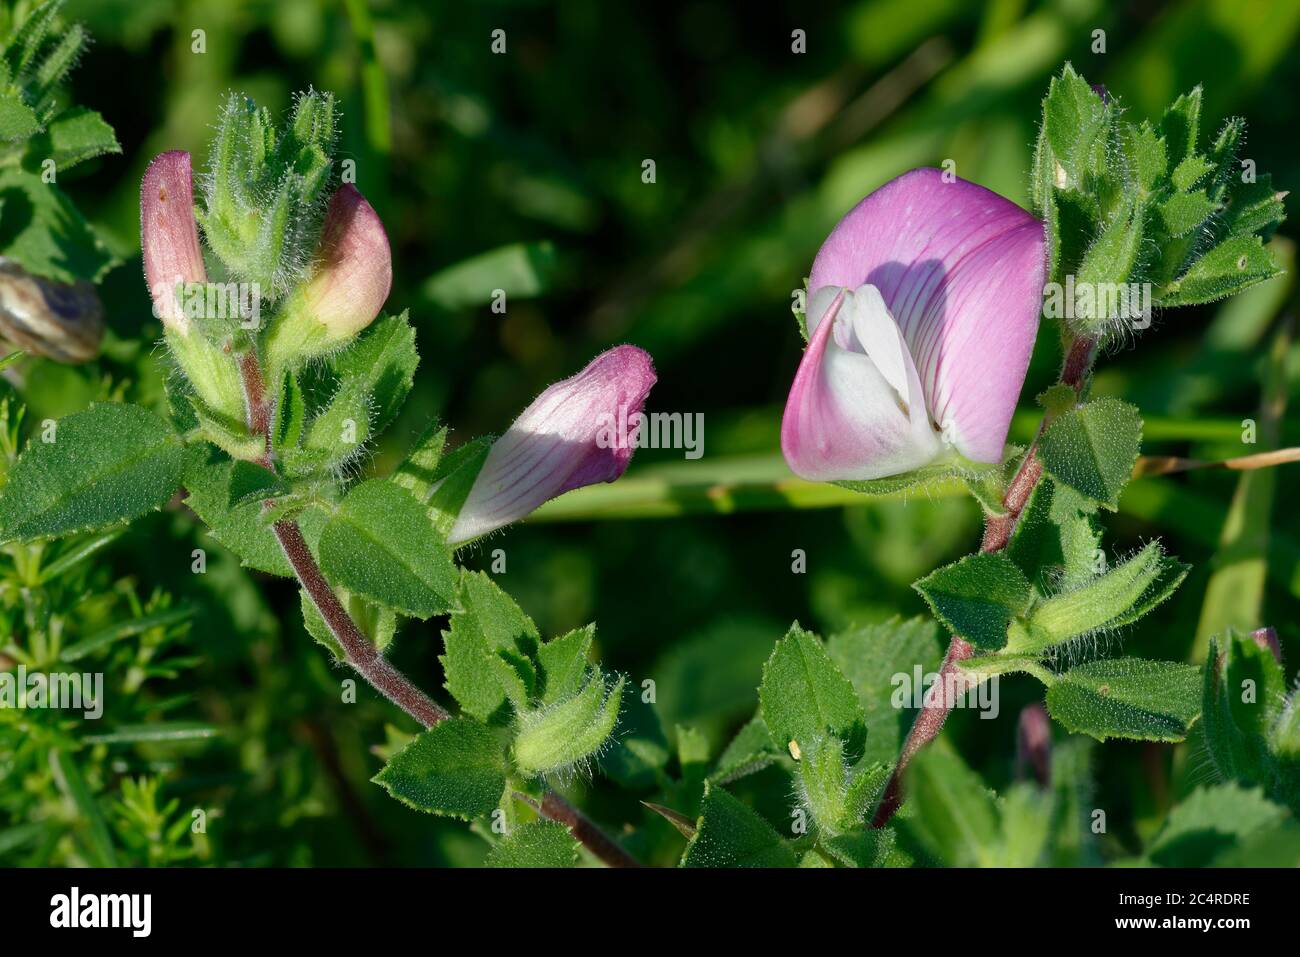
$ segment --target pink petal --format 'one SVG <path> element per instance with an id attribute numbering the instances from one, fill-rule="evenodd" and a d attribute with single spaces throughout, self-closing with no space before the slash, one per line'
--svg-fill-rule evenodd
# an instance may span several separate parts
<path id="1" fill-rule="evenodd" d="M 371 323 L 379 313 L 391 290 L 392 278 L 391 252 L 385 229 L 377 213 L 354 186 L 346 183 L 333 194 L 325 218 L 319 252 L 321 259 L 313 278 L 304 291 L 304 301 L 310 314 L 330 330 L 331 338 L 351 337 Z"/>
<path id="2" fill-rule="evenodd" d="M 914 359 L 932 419 L 959 453 L 979 462 L 999 461 L 1028 365 L 1040 317 L 1046 266 L 1044 227 L 1027 212 L 985 188 L 959 179 L 945 183 L 938 169 L 917 169 L 898 177 L 869 195 L 841 220 L 816 256 L 809 280 L 810 295 L 827 286 L 855 289 L 867 282 L 878 287 L 902 331 Z"/>
<path id="3" fill-rule="evenodd" d="M 789 395 L 782 423 L 782 451 L 794 473 L 812 481 L 865 480 L 895 474 L 925 465 L 942 453 L 942 446 L 930 424 L 917 374 L 898 328 L 873 288 L 867 287 L 855 293 L 844 290 L 816 324 Z"/>
<path id="4" fill-rule="evenodd" d="M 581 486 L 617 480 L 625 471 L 633 452 L 632 446 L 621 441 L 621 425 L 640 413 L 656 378 L 650 354 L 632 345 L 622 345 L 602 353 L 577 375 L 551 385 L 524 410 L 507 432 L 493 445 L 450 534 L 449 543 L 456 544 L 473 539 L 526 516 L 549 499 Z"/>
<path id="5" fill-rule="evenodd" d="M 178 297 L 178 284 L 207 282 L 193 209 L 191 157 L 188 152 L 172 151 L 161 154 L 152 161 L 143 178 L 141 189 L 141 239 L 146 280 L 157 314 L 165 324 L 183 331 L 188 330 L 188 321 Z"/>

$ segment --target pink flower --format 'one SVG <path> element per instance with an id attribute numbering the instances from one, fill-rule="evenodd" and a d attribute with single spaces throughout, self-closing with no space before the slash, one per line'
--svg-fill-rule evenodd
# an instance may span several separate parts
<path id="1" fill-rule="evenodd" d="M 618 436 L 618 424 L 638 419 L 656 378 L 650 354 L 632 345 L 620 345 L 601 354 L 577 375 L 551 385 L 523 411 L 506 433 L 493 444 L 448 537 L 452 545 L 474 539 L 523 517 L 551 498 L 585 485 L 616 481 L 626 469 L 633 452 L 632 444 Z"/>
<path id="2" fill-rule="evenodd" d="M 143 178 L 141 189 L 141 240 L 146 280 L 154 305 L 155 313 L 168 328 L 186 335 L 190 326 L 183 307 L 184 285 L 192 283 L 205 283 L 207 278 L 193 208 L 192 172 L 190 154 L 182 151 L 169 151 L 161 154 L 152 161 Z"/>
<path id="3" fill-rule="evenodd" d="M 980 463 L 999 462 L 1033 347 L 1041 311 L 1046 266 L 1044 226 L 1015 204 L 975 184 L 958 179 L 946 183 L 938 169 L 917 169 L 898 177 L 866 197 L 840 221 L 817 255 L 808 284 L 807 324 L 810 339 L 789 395 L 782 424 L 782 448 L 790 468 L 803 478 L 822 481 L 875 479 L 914 469 L 954 453 Z"/>

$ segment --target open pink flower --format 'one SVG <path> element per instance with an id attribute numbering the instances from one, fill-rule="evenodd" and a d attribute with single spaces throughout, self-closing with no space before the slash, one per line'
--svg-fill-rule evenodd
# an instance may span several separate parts
<path id="1" fill-rule="evenodd" d="M 782 424 L 782 448 L 790 468 L 803 478 L 822 481 L 874 479 L 914 469 L 955 452 L 975 462 L 999 462 L 1029 361 L 1040 317 L 1046 265 L 1044 226 L 1017 205 L 978 185 L 958 179 L 946 181 L 938 169 L 917 169 L 898 177 L 866 197 L 840 221 L 818 253 L 808 283 L 807 325 L 810 339 L 789 395 Z"/>
<path id="2" fill-rule="evenodd" d="M 646 399 L 656 379 L 650 354 L 632 345 L 620 345 L 597 356 L 582 371 L 545 389 L 520 415 L 507 432 L 493 444 L 447 539 L 454 545 L 468 541 L 522 518 L 553 497 L 583 486 L 617 480 L 626 469 L 632 457 L 635 434 L 622 435 L 621 425 L 639 420 Z"/>

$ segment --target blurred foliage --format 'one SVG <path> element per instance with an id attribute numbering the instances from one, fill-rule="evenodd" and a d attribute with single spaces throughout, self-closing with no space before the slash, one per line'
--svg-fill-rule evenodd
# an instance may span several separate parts
<path id="1" fill-rule="evenodd" d="M 836 5 L 732 5 L 704 0 L 634 8 L 583 0 L 559 4 L 296 0 L 68 0 L 65 11 L 94 37 L 69 83 L 72 99 L 100 111 L 124 149 L 80 164 L 59 181 L 121 265 L 99 287 L 109 328 L 102 358 L 82 367 L 26 359 L 4 373 L 26 402 L 30 424 L 78 410 L 110 389 L 161 409 L 165 375 L 138 255 L 138 182 L 149 159 L 166 148 L 200 151 L 227 90 L 247 92 L 280 116 L 309 85 L 338 95 L 341 157 L 354 160 L 357 184 L 385 220 L 395 253 L 391 307 L 409 307 L 423 358 L 413 394 L 374 464 L 389 467 L 435 416 L 467 435 L 498 430 L 543 387 L 617 340 L 648 348 L 660 371 L 650 409 L 704 413 L 706 459 L 674 462 L 681 452 L 642 450 L 623 484 L 558 501 L 548 516 L 484 543 L 469 562 L 488 569 L 493 548 L 505 548 L 508 569 L 499 579 L 547 635 L 599 621 L 596 657 L 636 688 L 655 680 L 658 720 L 630 694 L 622 740 L 599 775 L 566 783 L 586 811 L 615 831 L 634 825 L 633 850 L 650 863 L 675 862 L 687 840 L 638 798 L 697 814 L 705 769 L 757 704 L 762 665 L 793 619 L 826 634 L 924 611 L 911 580 L 969 550 L 979 531 L 975 504 L 943 490 L 845 507 L 846 495 L 770 489 L 790 478 L 775 453 L 781 408 L 802 344 L 787 309 L 828 229 L 860 197 L 909 167 L 955 161 L 958 173 L 1027 205 L 1032 143 L 1046 81 L 1066 60 L 1143 114 L 1202 83 L 1209 127 L 1238 114 L 1251 124 L 1244 152 L 1283 189 L 1299 182 L 1300 4 L 1290 0 L 1192 0 L 1105 5 L 1097 0 L 864 0 Z M 147 629 L 97 651 L 115 681 L 144 649 L 175 642 L 175 676 L 141 672 L 134 695 L 56 763 L 4 756 L 0 803 L 0 863 L 209 862 L 228 864 L 481 864 L 489 845 L 457 825 L 414 814 L 366 781 L 413 727 L 366 689 L 345 705 L 337 672 L 302 629 L 295 587 L 241 569 L 182 507 L 135 524 L 78 569 L 95 600 L 54 596 L 73 642 L 165 606 L 194 609 L 186 623 Z M 1204 471 L 1132 482 L 1110 527 L 1125 552 L 1159 533 L 1172 553 L 1195 567 L 1181 594 L 1147 622 L 1142 651 L 1158 658 L 1201 661 L 1213 633 L 1276 626 L 1288 664 L 1300 648 L 1300 516 L 1278 496 L 1291 477 Z M 1295 287 L 1290 273 L 1221 306 L 1186 309 L 1103 361 L 1095 389 L 1139 405 L 1146 423 L 1145 453 L 1216 459 L 1300 442 L 1281 410 L 1300 373 L 1300 348 L 1277 336 Z M 1190 852 L 1177 838 L 1227 793 L 1202 789 L 1177 817 L 1167 811 L 1214 774 L 1194 736 L 1186 745 L 1116 744 L 1090 750 L 1059 740 L 1060 801 L 1107 809 L 1109 828 L 1094 848 L 1053 839 L 1052 860 L 1212 861 L 1224 846 Z M 944 737 L 989 786 L 1039 813 L 1045 805 L 1013 780 L 1014 715 L 1039 692 L 1034 680 L 1004 680 L 1001 721 L 956 712 Z M 406 624 L 393 645 L 394 661 L 427 689 L 441 689 L 439 621 Z M 970 859 L 1020 862 L 1036 844 L 1008 824 L 1035 814 L 1002 805 L 986 812 L 991 842 Z M 788 773 L 775 763 L 732 788 L 777 827 L 787 818 Z M 1041 335 L 1011 440 L 1026 442 L 1039 419 L 1031 398 L 1053 379 L 1060 358 L 1055 336 Z M 121 728 L 168 719 L 212 729 L 209 736 L 134 742 Z M 598 498 L 646 486 L 656 520 L 623 517 Z M 1277 846 L 1271 807 L 1241 824 L 1242 835 Z M 935 835 L 904 820 L 906 853 L 924 858 Z M 1274 255 L 1291 266 L 1294 219 L 1273 242 Z M 207 810 L 207 835 L 190 833 L 191 808 Z M 190 573 L 192 549 L 207 549 L 207 574 Z M 490 310 L 491 288 L 506 288 L 508 311 Z M 791 53 L 791 30 L 806 30 L 807 54 Z M 1243 419 L 1258 422 L 1257 444 L 1243 447 Z M 496 28 L 506 30 L 506 54 L 489 49 Z M 793 550 L 806 552 L 806 573 L 792 574 Z M 644 160 L 655 160 L 655 183 L 642 182 Z M 75 733 L 54 721 L 41 734 Z"/>

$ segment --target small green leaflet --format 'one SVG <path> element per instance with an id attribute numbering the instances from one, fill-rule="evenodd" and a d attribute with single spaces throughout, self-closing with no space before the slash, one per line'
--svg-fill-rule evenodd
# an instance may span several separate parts
<path id="1" fill-rule="evenodd" d="M 41 434 L 35 435 L 12 468 L 0 496 L 0 539 L 32 540 L 103 528 L 137 518 L 166 504 L 181 484 L 185 462 L 184 447 L 166 422 L 156 414 L 138 406 L 102 402 L 63 419 L 50 431 L 53 441 L 46 442 Z"/>
<path id="2" fill-rule="evenodd" d="M 40 135 L 36 136 L 29 148 L 30 160 L 53 160 L 57 171 L 62 172 L 80 163 L 101 155 L 122 152 L 113 130 L 96 111 L 74 106 L 55 117 Z"/>
<path id="3" fill-rule="evenodd" d="M 1117 509 L 1120 494 L 1131 476 L 1141 445 L 1142 421 L 1137 409 L 1132 405 L 1110 397 L 1101 397 L 1059 416 L 1041 437 L 1038 451 L 1046 471 L 1060 483 L 1111 510 Z"/>
<path id="4" fill-rule="evenodd" d="M 794 743 L 803 744 L 830 734 L 846 743 L 852 751 L 860 753 L 865 735 L 863 716 L 854 688 L 832 661 L 821 641 L 795 623 L 785 637 L 779 641 L 763 669 L 762 683 L 759 690 L 761 714 L 775 748 L 786 751 Z"/>
<path id="5" fill-rule="evenodd" d="M 372 324 L 356 341 L 330 358 L 330 365 L 340 381 L 359 385 L 361 392 L 367 396 L 371 434 L 379 434 L 395 419 L 411 388 L 419 359 L 415 341 L 415 332 L 409 322 L 407 310 L 396 316 L 387 316 Z"/>
<path id="6" fill-rule="evenodd" d="M 412 808 L 434 814 L 469 819 L 487 814 L 497 807 L 506 786 L 506 769 L 501 745 L 494 733 L 484 725 L 469 719 L 449 718 L 423 732 L 396 754 L 373 779 L 397 799 Z"/>
<path id="7" fill-rule="evenodd" d="M 681 861 L 681 867 L 741 867 L 750 868 L 795 867 L 797 862 L 794 852 L 775 830 L 758 814 L 717 785 L 706 783 L 695 835 L 689 842 Z"/>
<path id="8" fill-rule="evenodd" d="M 1046 700 L 1051 716 L 1072 732 L 1087 734 L 1104 741 L 1109 738 L 1161 741 L 1181 741 L 1201 712 L 1201 669 L 1194 665 L 1134 658 L 1122 658 L 1097 661 L 1078 666 L 1058 676 L 1048 691 Z"/>
<path id="9" fill-rule="evenodd" d="M 524 823 L 514 828 L 501 843 L 490 851 L 485 862 L 486 866 L 494 868 L 567 868 L 576 866 L 579 846 L 565 825 L 553 821 L 540 820 Z"/>
<path id="10" fill-rule="evenodd" d="M 348 493 L 320 536 L 319 558 L 323 572 L 333 583 L 398 612 L 420 618 L 427 618 L 453 608 L 456 585 L 455 568 L 447 551 L 431 528 L 424 509 L 409 492 L 386 480 L 372 479 L 357 485 Z"/>
<path id="11" fill-rule="evenodd" d="M 1003 553 L 977 553 L 938 569 L 913 585 L 941 622 L 968 642 L 984 650 L 995 651 L 1006 644 L 1008 627 L 1013 619 L 1026 611 L 1034 597 L 1035 591 L 1019 567 Z"/>
<path id="12" fill-rule="evenodd" d="M 448 629 L 444 632 L 445 654 L 439 658 L 445 674 L 445 686 L 465 712 L 486 722 L 505 705 L 506 693 L 502 683 L 503 676 L 491 663 L 503 651 L 517 657 L 531 657 L 537 650 L 540 638 L 536 627 L 515 601 L 484 573 L 462 570 L 457 594 L 459 607 L 453 609 Z"/>
<path id="13" fill-rule="evenodd" d="M 5 94 L 0 97 L 0 140 L 7 143 L 27 139 L 35 135 L 40 130 L 40 123 L 34 112 L 17 95 Z"/>

